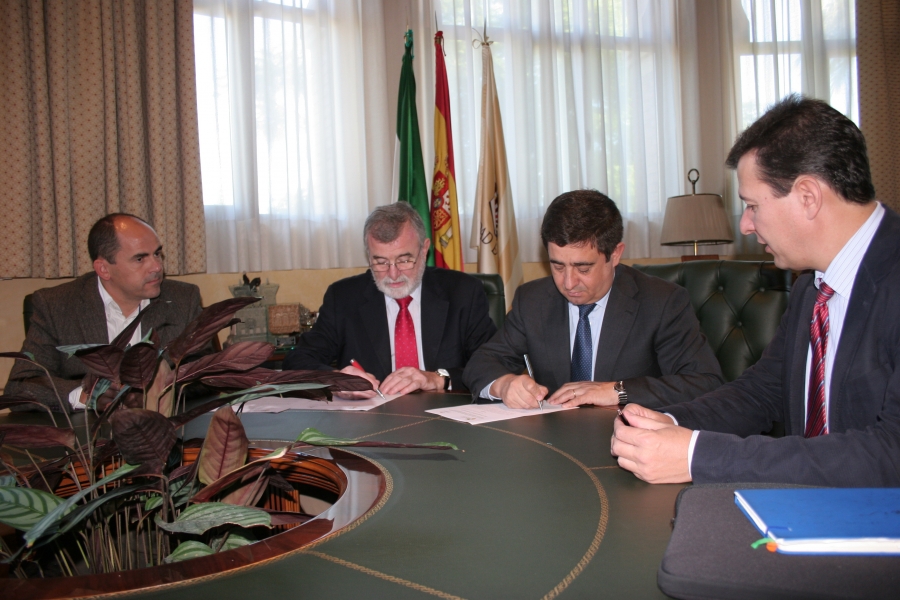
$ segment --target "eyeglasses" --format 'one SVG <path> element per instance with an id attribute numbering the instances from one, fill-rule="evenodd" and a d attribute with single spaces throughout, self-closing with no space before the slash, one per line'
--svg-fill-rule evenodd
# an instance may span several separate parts
<path id="1" fill-rule="evenodd" d="M 412 270 L 418 260 L 415 258 L 401 258 L 392 263 L 387 261 L 374 261 L 369 264 L 374 272 L 386 272 L 390 270 L 391 266 L 396 266 L 397 269 L 401 271 L 407 271 Z"/>

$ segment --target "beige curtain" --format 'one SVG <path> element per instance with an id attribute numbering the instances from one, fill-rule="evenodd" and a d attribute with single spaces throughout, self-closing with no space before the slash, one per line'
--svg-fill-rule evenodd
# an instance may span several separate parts
<path id="1" fill-rule="evenodd" d="M 177 274 L 205 271 L 205 230 L 200 178 L 191 0 L 3 0 L 0 14 L 0 119 L 3 125 L 0 134 L 0 277 L 69 277 L 92 269 L 85 244 L 91 223 L 109 212 L 131 212 L 153 223 L 165 248 L 167 272 Z"/>
<path id="2" fill-rule="evenodd" d="M 878 199 L 900 212 L 900 118 L 900 23 L 900 4 L 895 0 L 866 0 L 857 2 L 857 44 L 859 83 L 860 125 L 866 137 L 871 170 Z"/>

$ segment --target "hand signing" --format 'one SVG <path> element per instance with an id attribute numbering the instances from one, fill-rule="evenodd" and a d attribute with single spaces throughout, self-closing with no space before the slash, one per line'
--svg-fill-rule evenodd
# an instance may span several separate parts
<path id="1" fill-rule="evenodd" d="M 538 384 L 530 377 L 526 375 L 516 375 L 508 374 L 497 379 L 492 385 L 489 392 L 492 396 L 501 398 L 506 406 L 511 408 L 522 409 L 538 408 L 540 400 L 544 399 L 549 391 L 546 387 Z"/>
<path id="2" fill-rule="evenodd" d="M 377 396 L 376 389 L 379 387 L 380 383 L 373 375 L 351 365 L 349 365 L 340 370 L 340 372 L 361 377 L 369 381 L 372 385 L 372 389 L 367 391 L 351 392 L 347 391 L 334 393 L 333 395 L 343 399 L 356 400 L 368 399 Z"/>
<path id="3" fill-rule="evenodd" d="M 618 457 L 618 465 L 632 472 L 639 478 L 650 483 L 681 483 L 691 481 L 688 465 L 688 451 L 692 434 L 691 430 L 674 425 L 673 421 L 666 415 L 635 404 L 628 404 L 622 413 L 629 424 L 627 426 L 622 418 L 616 418 L 611 444 L 611 455 Z"/>
<path id="4" fill-rule="evenodd" d="M 578 381 L 565 384 L 556 391 L 548 400 L 549 404 L 570 407 L 588 404 L 592 404 L 600 406 L 612 406 L 618 404 L 619 398 L 614 388 L 615 382 Z"/>
<path id="5" fill-rule="evenodd" d="M 413 367 L 402 367 L 386 377 L 381 387 L 382 392 L 386 395 L 401 395 L 410 393 L 418 390 L 427 391 L 443 391 L 444 378 L 436 373 L 423 371 Z"/>

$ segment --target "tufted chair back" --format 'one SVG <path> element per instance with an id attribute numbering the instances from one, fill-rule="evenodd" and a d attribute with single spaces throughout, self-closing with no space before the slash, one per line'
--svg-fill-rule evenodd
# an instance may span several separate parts
<path id="1" fill-rule="evenodd" d="M 754 364 L 773 337 L 788 303 L 791 284 L 791 272 L 777 268 L 770 262 L 707 260 L 655 265 L 634 265 L 635 268 L 647 274 L 656 276 L 686 288 L 703 331 L 720 363 L 726 381 L 733 381 L 748 367 Z"/>
<path id="2" fill-rule="evenodd" d="M 498 329 L 502 329 L 505 319 L 506 312 L 505 291 L 502 278 L 499 274 L 470 273 L 468 274 L 480 280 L 487 296 L 489 308 L 489 315 Z"/>

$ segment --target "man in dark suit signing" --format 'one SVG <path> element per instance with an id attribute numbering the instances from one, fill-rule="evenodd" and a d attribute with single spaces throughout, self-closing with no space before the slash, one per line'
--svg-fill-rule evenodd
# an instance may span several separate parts
<path id="1" fill-rule="evenodd" d="M 719 364 L 702 333 L 685 288 L 643 274 L 619 262 L 624 250 L 622 218 L 613 200 L 594 190 L 580 190 L 559 195 L 548 207 L 541 228 L 541 237 L 549 256 L 551 276 L 519 286 L 502 331 L 476 353 L 464 372 L 464 381 L 476 397 L 501 401 L 513 408 L 536 408 L 549 394 L 548 403 L 575 406 L 586 404 L 613 405 L 626 401 L 638 401 L 655 407 L 691 399 L 724 383 Z M 525 374 L 524 354 L 529 355 L 535 378 Z"/>
<path id="2" fill-rule="evenodd" d="M 854 123 L 824 102 L 791 95 L 773 107 L 738 137 L 725 164 L 737 170 L 740 197 L 746 205 L 741 221 L 742 234 L 755 233 L 779 267 L 813 271 L 800 276 L 792 289 L 789 306 L 776 334 L 758 362 L 735 381 L 693 401 L 664 409 L 665 414 L 630 404 L 624 414 L 630 426 L 617 419 L 611 449 L 620 465 L 648 482 L 763 482 L 855 487 L 900 486 L 900 216 L 875 201 L 864 137 Z M 783 422 L 787 436 L 776 439 L 759 435 L 777 421 Z"/>
<path id="3" fill-rule="evenodd" d="M 283 369 L 332 369 L 333 362 L 342 372 L 364 377 L 385 394 L 398 395 L 420 390 L 429 391 L 458 390 L 462 388 L 461 372 L 476 349 L 497 330 L 489 316 L 487 300 L 482 284 L 475 278 L 456 271 L 426 267 L 425 262 L 430 243 L 421 218 L 407 202 L 399 202 L 374 209 L 365 222 L 363 236 L 371 271 L 336 282 L 328 287 L 314 327 L 302 335 L 296 348 L 283 361 Z M 347 398 L 369 398 L 377 394 L 373 391 L 340 394 Z M 350 362 L 355 361 L 364 371 Z"/>
<path id="4" fill-rule="evenodd" d="M 163 346 L 176 337 L 201 311 L 199 288 L 194 285 L 164 279 L 162 245 L 153 228 L 139 217 L 122 213 L 106 215 L 91 227 L 88 238 L 88 247 L 94 271 L 65 284 L 36 291 L 33 296 L 33 313 L 22 351 L 32 353 L 37 363 L 47 368 L 53 379 L 52 385 L 42 370 L 25 361 L 16 361 L 3 395 L 35 399 L 55 410 L 84 408 L 86 398 L 80 384 L 86 372 L 81 360 L 59 350 L 59 346 L 109 343 L 135 318 L 139 310 L 148 310 L 130 341 L 133 345 L 152 329 Z M 54 386 L 62 397 L 62 406 L 57 398 Z"/>

